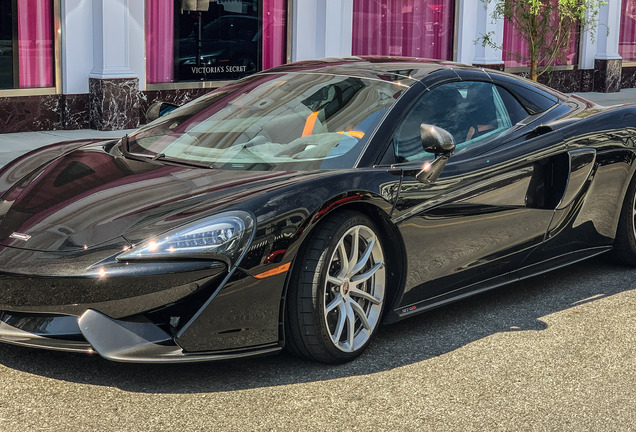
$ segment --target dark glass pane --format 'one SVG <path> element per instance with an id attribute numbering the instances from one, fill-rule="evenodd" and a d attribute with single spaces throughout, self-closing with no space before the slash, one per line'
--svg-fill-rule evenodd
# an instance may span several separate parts
<path id="1" fill-rule="evenodd" d="M 216 2 L 184 1 L 176 2 L 175 19 L 175 73 L 178 81 L 199 80 L 220 80 L 237 79 L 253 73 L 260 69 L 259 60 L 260 37 L 259 30 L 259 0 L 220 0 Z"/>
<path id="2" fill-rule="evenodd" d="M 0 3 L 0 89 L 9 89 L 14 87 L 13 54 L 13 25 L 12 2 L 4 1 Z"/>

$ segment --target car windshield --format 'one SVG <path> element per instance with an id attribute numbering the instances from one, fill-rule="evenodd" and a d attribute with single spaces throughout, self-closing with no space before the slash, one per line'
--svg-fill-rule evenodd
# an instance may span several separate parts
<path id="1" fill-rule="evenodd" d="M 350 168 L 355 165 L 370 137 L 388 110 L 396 101 L 406 88 L 402 85 L 381 80 L 318 74 L 289 73 L 256 75 L 196 100 L 145 126 L 128 138 L 128 154 L 184 162 L 221 169 L 254 170 L 305 170 Z"/>

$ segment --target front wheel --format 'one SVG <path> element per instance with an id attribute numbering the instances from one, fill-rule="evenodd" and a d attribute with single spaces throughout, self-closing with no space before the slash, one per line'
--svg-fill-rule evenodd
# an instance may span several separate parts
<path id="1" fill-rule="evenodd" d="M 386 297 L 386 273 L 384 252 L 380 232 L 372 221 L 361 213 L 348 211 L 331 216 L 321 224 L 310 238 L 298 272 L 295 286 L 290 286 L 287 315 L 288 336 L 287 341 L 293 351 L 306 358 L 328 363 L 341 363 L 352 360 L 365 350 L 379 326 Z"/>
<path id="2" fill-rule="evenodd" d="M 614 245 L 613 253 L 614 257 L 624 264 L 632 266 L 636 266 L 636 175 L 630 183 L 622 207 Z"/>

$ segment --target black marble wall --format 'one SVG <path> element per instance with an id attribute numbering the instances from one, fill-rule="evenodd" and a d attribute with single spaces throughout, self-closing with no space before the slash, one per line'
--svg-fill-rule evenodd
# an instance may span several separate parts
<path id="1" fill-rule="evenodd" d="M 594 69 L 594 91 L 599 92 L 618 92 L 621 87 L 621 79 L 622 59 L 616 59 L 602 60 L 596 59 Z"/>
<path id="2" fill-rule="evenodd" d="M 100 130 L 116 130 L 133 128 L 146 123 L 145 113 L 150 105 L 157 100 L 182 105 L 213 90 L 211 89 L 183 89 L 139 92 L 136 80 L 95 80 L 91 85 L 92 94 L 58 95 L 11 97 L 0 97 L 0 133 L 51 130 L 67 130 L 92 128 Z"/>
<path id="3" fill-rule="evenodd" d="M 480 68 L 497 70 L 500 71 L 504 71 L 506 66 L 502 63 L 498 63 L 496 64 L 473 64 L 473 66 Z"/>
<path id="4" fill-rule="evenodd" d="M 627 67 L 623 67 L 621 73 L 621 88 L 636 88 L 636 66 L 631 66 Z"/>
<path id="5" fill-rule="evenodd" d="M 62 119 L 62 128 L 66 130 L 82 129 L 86 129 L 90 128 L 89 107 L 89 94 L 77 94 L 75 95 L 60 95 L 63 109 L 61 113 Z"/>
<path id="6" fill-rule="evenodd" d="M 77 95 L 54 95 L 36 96 L 4 97 L 0 98 L 0 133 L 21 132 L 29 131 L 84 129 L 89 127 L 88 112 L 88 94 L 81 94 Z"/>
<path id="7" fill-rule="evenodd" d="M 103 79 L 89 78 L 89 109 L 90 127 L 99 130 L 117 130 L 134 128 L 139 126 L 139 80 L 135 78 L 113 79 Z"/>
<path id="8" fill-rule="evenodd" d="M 538 77 L 538 82 L 542 84 L 547 85 L 557 90 L 565 93 L 580 92 L 586 92 L 593 91 L 593 84 L 594 70 L 556 70 L 547 72 Z M 529 72 L 516 73 L 516 74 L 525 78 L 529 78 Z"/>
<path id="9" fill-rule="evenodd" d="M 61 103 L 59 95 L 48 95 L 46 96 L 4 97 L 0 98 L 0 132 L 15 132 L 45 130 L 53 130 L 62 128 L 61 112 Z"/>

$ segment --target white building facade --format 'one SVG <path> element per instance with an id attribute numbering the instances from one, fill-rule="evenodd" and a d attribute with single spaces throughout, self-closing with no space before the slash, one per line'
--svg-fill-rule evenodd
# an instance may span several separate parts
<path id="1" fill-rule="evenodd" d="M 94 128 L 104 130 L 131 128 L 145 121 L 145 111 L 152 102 L 159 100 L 182 103 L 249 74 L 291 61 L 358 55 L 383 55 L 434 58 L 522 73 L 528 70 L 525 61 L 508 53 L 523 50 L 523 42 L 507 22 L 492 19 L 492 4 L 477 0 L 55 0 L 9 0 L 0 5 L 0 132 L 58 129 Z M 599 15 L 597 36 L 593 40 L 588 33 L 578 33 L 548 78 L 549 84 L 563 91 L 617 91 L 623 87 L 636 87 L 636 0 L 607 0 Z M 485 47 L 476 41 L 489 32 L 501 48 Z"/>

